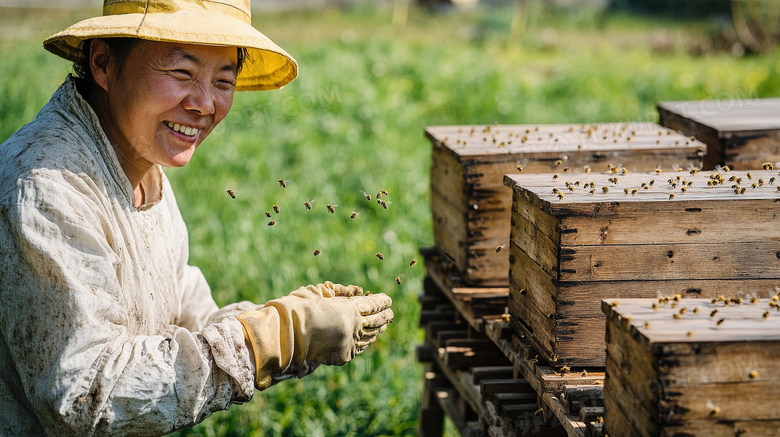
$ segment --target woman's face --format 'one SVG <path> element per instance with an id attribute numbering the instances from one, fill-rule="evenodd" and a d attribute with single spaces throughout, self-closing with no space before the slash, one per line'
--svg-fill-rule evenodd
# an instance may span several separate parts
<path id="1" fill-rule="evenodd" d="M 131 51 L 123 64 L 108 63 L 104 88 L 107 94 L 107 105 L 99 115 L 109 138 L 125 155 L 119 159 L 135 161 L 129 164 L 143 167 L 146 162 L 171 167 L 181 167 L 188 163 L 197 147 L 227 114 L 232 104 L 237 74 L 237 48 L 159 42 L 141 41 Z"/>

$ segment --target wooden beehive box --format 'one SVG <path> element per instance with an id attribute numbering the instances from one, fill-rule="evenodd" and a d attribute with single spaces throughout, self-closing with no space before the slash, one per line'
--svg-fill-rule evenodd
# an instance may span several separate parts
<path id="1" fill-rule="evenodd" d="M 744 298 L 739 305 L 727 294 L 724 300 L 713 303 L 706 299 L 683 299 L 660 304 L 658 299 L 623 299 L 603 302 L 603 310 L 606 315 L 607 359 L 605 386 L 605 428 L 608 435 L 649 437 L 662 436 L 777 436 L 780 429 L 780 316 L 773 299 L 765 297 L 754 302 Z M 757 292 L 761 297 L 768 294 Z"/>
<path id="2" fill-rule="evenodd" d="M 503 250 L 509 240 L 511 193 L 503 184 L 503 174 L 518 173 L 518 164 L 524 173 L 562 173 L 566 170 L 581 171 L 588 165 L 595 171 L 605 171 L 608 163 L 625 167 L 633 171 L 650 171 L 658 167 L 702 167 L 706 146 L 658 125 L 647 123 L 625 124 L 569 125 L 537 125 L 445 126 L 428 127 L 425 132 L 433 144 L 431 178 L 432 215 L 435 244 L 440 253 L 451 260 L 467 286 L 508 287 L 508 252 Z"/>
<path id="3" fill-rule="evenodd" d="M 776 170 L 750 173 L 733 171 L 718 173 L 700 171 L 694 176 L 688 172 L 593 174 L 560 175 L 555 181 L 550 175 L 506 175 L 506 183 L 514 189 L 510 254 L 510 282 L 509 311 L 517 325 L 543 357 L 559 366 L 605 366 L 604 321 L 599 302 L 604 298 L 655 297 L 660 293 L 679 293 L 684 296 L 713 297 L 720 294 L 753 291 L 770 292 L 780 283 L 780 176 Z M 723 185 L 710 177 L 723 178 Z M 563 193 L 562 200 L 553 190 Z"/>
<path id="4" fill-rule="evenodd" d="M 764 162 L 770 162 L 776 165 L 780 162 L 780 98 L 762 99 L 741 99 L 665 102 L 659 103 L 658 108 L 661 125 L 680 131 L 686 135 L 692 136 L 707 144 L 708 152 L 704 161 L 705 169 L 713 169 L 717 165 L 727 165 L 734 169 L 761 169 Z"/>

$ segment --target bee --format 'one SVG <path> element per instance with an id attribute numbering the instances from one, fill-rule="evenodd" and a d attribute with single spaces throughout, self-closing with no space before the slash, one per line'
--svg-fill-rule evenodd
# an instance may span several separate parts
<path id="1" fill-rule="evenodd" d="M 587 370 L 583 370 L 581 373 L 581 376 L 584 377 L 588 377 L 588 373 Z"/>
<path id="2" fill-rule="evenodd" d="M 644 326 L 645 329 L 649 329 L 650 324 L 648 323 L 650 322 L 646 322 L 645 321 Z"/>
<path id="3" fill-rule="evenodd" d="M 679 319 L 681 318 L 679 314 L 675 313 L 674 315 L 673 313 L 673 318 L 675 319 Z"/>
<path id="4" fill-rule="evenodd" d="M 228 195 L 233 199 L 237 198 L 236 197 L 235 192 L 232 190 L 228 189 L 227 192 Z"/>
<path id="5" fill-rule="evenodd" d="M 595 189 L 591 189 L 589 192 L 590 195 L 594 195 L 595 193 Z"/>
<path id="6" fill-rule="evenodd" d="M 680 312 L 681 315 L 685 315 L 687 311 L 687 308 L 683 307 L 684 308 L 681 308 L 679 312 Z"/>
<path id="7" fill-rule="evenodd" d="M 518 172 L 522 172 L 523 170 L 523 165 L 519 164 L 517 164 L 516 168 Z"/>
<path id="8" fill-rule="evenodd" d="M 416 265 L 417 264 L 417 260 L 416 259 L 412 259 L 409 264 L 410 267 L 412 267 Z"/>
<path id="9" fill-rule="evenodd" d="M 380 191 L 382 195 L 387 196 L 389 196 L 389 193 L 384 189 L 383 189 Z"/>
<path id="10" fill-rule="evenodd" d="M 760 187 L 764 186 L 765 183 L 763 179 L 761 178 L 759 179 L 758 180 L 757 186 L 758 185 Z"/>
<path id="11" fill-rule="evenodd" d="M 758 300 L 758 298 L 756 297 L 752 297 L 750 301 L 752 305 L 753 304 L 756 304 Z"/>
<path id="12" fill-rule="evenodd" d="M 687 333 L 687 337 L 692 337 L 693 335 L 693 331 L 688 331 Z"/>
<path id="13" fill-rule="evenodd" d="M 656 174 L 661 174 L 662 172 L 663 171 L 659 168 L 658 167 L 655 171 Z"/>
<path id="14" fill-rule="evenodd" d="M 400 274 L 395 276 L 395 282 L 398 284 L 396 285 L 401 285 L 402 283 L 402 278 L 406 275 Z"/>
<path id="15" fill-rule="evenodd" d="M 749 172 L 748 173 L 747 171 L 746 176 L 749 180 L 752 180 L 752 174 Z"/>
<path id="16" fill-rule="evenodd" d="M 570 367 L 566 366 L 565 366 L 560 369 L 561 375 L 566 374 L 572 373 Z"/>
<path id="17" fill-rule="evenodd" d="M 622 168 L 621 171 L 622 174 L 624 175 L 628 174 L 628 170 L 626 168 Z"/>
<path id="18" fill-rule="evenodd" d="M 563 162 L 564 161 L 560 159 L 555 162 L 554 166 L 557 167 L 561 165 L 562 165 Z"/>
<path id="19" fill-rule="evenodd" d="M 275 226 L 276 224 L 277 223 L 273 220 L 272 220 L 268 222 L 268 226 Z"/>
<path id="20" fill-rule="evenodd" d="M 602 193 L 608 193 L 609 189 L 609 187 L 607 186 L 603 186 L 602 189 Z"/>
<path id="21" fill-rule="evenodd" d="M 715 406 L 710 400 L 706 400 L 706 405 L 709 410 L 709 414 L 710 416 L 714 416 L 720 413 L 721 412 L 721 408 L 717 406 Z"/>
<path id="22" fill-rule="evenodd" d="M 312 202 L 314 202 L 314 200 L 309 200 L 305 202 L 304 201 L 304 206 L 306 210 L 311 210 L 312 208 Z"/>
<path id="23" fill-rule="evenodd" d="M 696 175 L 699 170 L 698 168 L 692 168 L 689 173 L 691 174 L 689 175 Z"/>
<path id="24" fill-rule="evenodd" d="M 334 205 L 328 204 L 326 207 L 329 213 L 334 214 L 335 212 L 335 206 L 339 206 L 338 205 Z"/>
<path id="25" fill-rule="evenodd" d="M 630 194 L 629 193 L 629 188 L 624 188 L 624 190 L 623 190 L 626 195 Z"/>
<path id="26" fill-rule="evenodd" d="M 558 174 L 554 174 L 553 177 L 554 180 L 557 180 L 559 176 Z"/>
<path id="27" fill-rule="evenodd" d="M 614 307 L 618 306 L 618 302 L 616 301 L 614 301 L 610 303 L 610 307 L 614 308 Z"/>
<path id="28" fill-rule="evenodd" d="M 552 191 L 553 194 L 559 194 L 560 192 L 557 188 L 553 188 Z"/>
<path id="29" fill-rule="evenodd" d="M 278 181 L 279 185 L 283 188 L 286 188 L 287 184 L 285 180 L 283 179 L 279 179 Z"/>
<path id="30" fill-rule="evenodd" d="M 266 211 L 265 214 L 267 218 L 271 218 L 272 216 L 270 212 L 268 211 Z"/>
<path id="31" fill-rule="evenodd" d="M 768 183 L 771 185 L 774 184 L 775 180 L 775 177 L 772 177 L 770 178 Z"/>
<path id="32" fill-rule="evenodd" d="M 719 319 L 716 323 L 717 326 L 721 326 L 725 319 Z"/>
<path id="33" fill-rule="evenodd" d="M 322 250 L 318 248 L 314 250 L 313 255 L 314 256 L 316 257 L 317 256 L 321 254 L 322 252 Z"/>
<path id="34" fill-rule="evenodd" d="M 613 183 L 614 184 L 618 184 L 619 181 L 618 180 L 616 177 L 612 177 L 614 178 L 609 178 L 609 182 Z"/>
<path id="35" fill-rule="evenodd" d="M 681 192 L 683 193 L 687 192 L 687 187 L 681 187 Z"/>
<path id="36" fill-rule="evenodd" d="M 657 311 L 658 307 L 656 303 L 653 303 L 652 305 L 652 309 L 656 311 Z"/>
<path id="37" fill-rule="evenodd" d="M 590 173 L 591 169 L 590 167 L 586 165 L 585 167 L 584 165 L 584 169 L 585 173 Z"/>
<path id="38" fill-rule="evenodd" d="M 389 202 L 384 201 L 383 199 L 380 203 L 382 207 L 386 210 L 388 209 L 388 206 Z"/>
<path id="39" fill-rule="evenodd" d="M 273 205 L 273 209 L 276 214 L 279 214 L 280 210 L 279 206 L 277 205 Z"/>
<path id="40" fill-rule="evenodd" d="M 559 193 L 558 192 L 557 197 L 559 200 L 563 200 L 564 196 L 562 193 Z"/>
<path id="41" fill-rule="evenodd" d="M 506 243 L 505 245 L 497 246 L 495 250 L 497 254 L 501 252 L 506 248 Z"/>
<path id="42" fill-rule="evenodd" d="M 567 167 L 565 167 L 561 170 L 565 173 L 569 173 L 571 172 L 571 168 Z"/>
<path id="43" fill-rule="evenodd" d="M 360 215 L 356 212 L 352 212 L 350 215 L 350 218 L 353 219 L 360 217 L 358 216 Z"/>
<path id="44" fill-rule="evenodd" d="M 698 314 L 699 312 L 699 307 L 695 307 L 693 311 L 694 314 Z"/>
<path id="45" fill-rule="evenodd" d="M 382 253 L 380 252 L 378 252 L 375 256 L 381 261 L 385 260 L 384 259 L 384 257 Z"/>
<path id="46" fill-rule="evenodd" d="M 379 199 L 383 198 L 382 197 L 382 194 L 381 191 L 377 193 L 375 197 L 379 203 Z"/>
<path id="47" fill-rule="evenodd" d="M 369 194 L 364 191 L 363 190 L 363 195 L 366 199 L 366 200 L 370 201 L 371 199 L 371 195 Z"/>
<path id="48" fill-rule="evenodd" d="M 767 311 L 763 313 L 763 318 L 765 319 L 769 317 L 770 313 Z"/>
<path id="49" fill-rule="evenodd" d="M 669 193 L 669 200 L 673 200 L 675 196 L 672 192 L 670 195 Z"/>
<path id="50" fill-rule="evenodd" d="M 771 162 L 767 162 L 763 164 L 762 167 L 765 170 L 773 170 L 773 165 Z"/>

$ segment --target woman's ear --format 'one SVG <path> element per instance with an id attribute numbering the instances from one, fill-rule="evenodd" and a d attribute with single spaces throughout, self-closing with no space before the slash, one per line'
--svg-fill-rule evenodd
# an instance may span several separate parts
<path id="1" fill-rule="evenodd" d="M 108 91 L 109 62 L 111 57 L 110 48 L 102 39 L 93 39 L 90 43 L 90 57 L 89 62 L 91 73 L 95 82 L 106 91 Z"/>

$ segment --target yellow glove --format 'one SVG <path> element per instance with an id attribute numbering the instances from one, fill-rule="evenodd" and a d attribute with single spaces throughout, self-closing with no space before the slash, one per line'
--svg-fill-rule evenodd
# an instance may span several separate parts
<path id="1" fill-rule="evenodd" d="M 269 301 L 262 309 L 245 311 L 237 316 L 243 327 L 245 337 L 251 346 L 257 370 L 255 384 L 258 389 L 269 388 L 274 382 L 274 377 L 291 370 L 298 372 L 302 369 L 312 369 L 319 365 L 343 365 L 375 341 L 378 335 L 386 330 L 387 324 L 393 320 L 394 315 L 390 307 L 393 301 L 385 293 L 363 295 L 362 288 L 357 286 L 345 286 L 327 282 L 316 286 L 301 287 L 284 297 Z"/>

